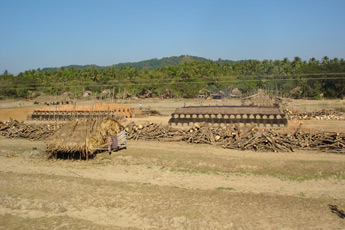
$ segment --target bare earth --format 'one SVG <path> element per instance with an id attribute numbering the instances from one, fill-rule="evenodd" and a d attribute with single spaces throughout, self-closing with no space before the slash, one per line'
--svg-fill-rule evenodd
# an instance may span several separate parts
<path id="1" fill-rule="evenodd" d="M 32 141 L 0 137 L 0 229 L 345 229 L 345 220 L 332 213 L 328 205 L 336 205 L 341 209 L 345 209 L 345 155 L 339 155 L 313 151 L 299 151 L 292 153 L 257 152 L 228 150 L 209 145 L 192 145 L 180 142 L 176 143 L 141 141 L 129 141 L 127 149 L 109 155 L 105 153 L 98 154 L 95 159 L 89 161 L 47 160 L 45 154 L 45 143 L 41 141 Z M 145 120 L 167 122 L 168 117 L 136 119 L 137 123 Z M 152 105 L 168 112 L 173 108 L 152 101 Z M 340 122 L 325 127 L 329 130 L 344 125 L 344 121 Z M 182 102 L 177 101 L 169 106 L 176 106 Z"/>

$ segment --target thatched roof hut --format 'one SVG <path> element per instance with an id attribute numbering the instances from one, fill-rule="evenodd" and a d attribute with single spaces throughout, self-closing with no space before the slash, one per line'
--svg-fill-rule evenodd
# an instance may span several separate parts
<path id="1" fill-rule="evenodd" d="M 100 120 L 93 119 L 81 120 L 75 120 L 67 123 L 55 132 L 48 140 L 47 147 L 47 151 L 51 158 L 62 158 L 87 159 L 92 156 L 98 151 L 102 149 L 102 146 L 106 145 L 107 139 L 109 136 L 113 136 L 119 133 L 124 130 L 123 126 L 113 118 L 108 118 Z"/>
<path id="2" fill-rule="evenodd" d="M 257 93 L 253 95 L 243 98 L 242 99 L 242 105 L 246 105 L 263 106 L 276 106 L 280 104 L 281 99 L 280 99 L 277 97 L 273 97 L 267 94 L 261 89 L 259 89 Z"/>

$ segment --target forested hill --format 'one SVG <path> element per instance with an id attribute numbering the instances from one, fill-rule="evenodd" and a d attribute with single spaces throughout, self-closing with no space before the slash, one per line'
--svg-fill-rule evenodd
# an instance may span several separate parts
<path id="1" fill-rule="evenodd" d="M 153 59 L 137 62 L 120 63 L 115 65 L 112 65 L 116 68 L 120 68 L 132 66 L 133 68 L 140 69 L 147 69 L 149 70 L 158 69 L 162 67 L 170 66 L 174 66 L 186 63 L 188 62 L 197 61 L 201 62 L 210 61 L 210 60 L 201 57 L 185 55 L 184 55 L 177 57 L 178 56 L 167 57 L 160 59 L 155 58 Z"/>
<path id="2" fill-rule="evenodd" d="M 231 63 L 221 60 L 208 62 L 205 58 L 200 61 L 195 60 L 190 55 L 172 58 L 160 59 L 162 65 L 172 64 L 156 69 L 147 69 L 158 67 L 158 63 L 154 64 L 157 59 L 150 60 L 152 65 L 141 63 L 143 69 L 133 67 L 133 64 L 129 66 L 120 68 L 111 67 L 98 69 L 94 68 L 61 68 L 53 70 L 28 70 L 15 76 L 5 71 L 0 77 L 0 98 L 15 98 L 32 97 L 33 92 L 37 94 L 60 95 L 65 92 L 71 92 L 75 96 L 80 96 L 86 91 L 91 91 L 95 96 L 107 89 L 121 99 L 128 93 L 137 96 L 144 95 L 148 92 L 154 97 L 159 97 L 167 92 L 172 92 L 175 97 L 197 97 L 201 92 L 216 93 L 221 91 L 228 96 L 233 89 L 238 88 L 243 95 L 251 95 L 261 88 L 267 93 L 286 97 L 319 99 L 324 97 L 329 98 L 343 98 L 345 94 L 345 60 L 336 58 L 330 59 L 326 56 L 319 60 L 312 58 L 306 61 L 297 56 L 292 60 L 285 58 L 281 60 L 252 60 L 238 61 Z"/>
<path id="3" fill-rule="evenodd" d="M 61 69 L 61 68 L 68 69 L 82 70 L 87 69 L 105 69 L 109 67 L 105 66 L 100 66 L 92 64 L 88 65 L 71 65 L 59 67 L 47 67 L 42 69 L 42 71 L 55 71 Z"/>
<path id="4" fill-rule="evenodd" d="M 130 62 L 115 64 L 111 66 L 86 65 L 74 65 L 64 66 L 65 69 L 70 69 L 72 68 L 77 70 L 81 70 L 90 68 L 101 69 L 105 69 L 111 67 L 119 68 L 130 67 L 130 66 L 136 69 L 147 69 L 149 70 L 158 69 L 162 67 L 179 65 L 185 63 L 196 61 L 200 62 L 211 61 L 209 60 L 201 57 L 185 55 L 180 55 L 182 56 L 177 56 L 167 57 L 159 59 L 155 58 L 154 59 L 146 60 L 138 62 Z M 216 62 L 221 62 L 221 64 L 227 63 L 231 64 L 235 61 L 225 60 L 219 60 Z M 53 67 L 49 68 L 43 68 L 42 71 L 46 71 L 48 70 L 53 71 L 59 69 L 58 67 Z"/>

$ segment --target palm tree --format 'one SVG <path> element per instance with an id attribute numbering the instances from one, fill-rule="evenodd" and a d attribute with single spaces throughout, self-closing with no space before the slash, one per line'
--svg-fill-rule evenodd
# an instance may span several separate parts
<path id="1" fill-rule="evenodd" d="M 317 58 L 313 57 L 309 60 L 309 64 L 314 65 L 312 64 L 316 64 L 316 59 Z"/>
<path id="2" fill-rule="evenodd" d="M 329 57 L 328 56 L 324 56 L 322 59 L 322 64 L 328 64 L 329 60 Z"/>
<path id="3" fill-rule="evenodd" d="M 295 68 L 299 67 L 301 65 L 302 61 L 300 57 L 297 56 L 293 58 L 295 59 L 292 61 L 292 66 Z"/>
<path id="4" fill-rule="evenodd" d="M 339 62 L 339 59 L 337 58 L 332 59 L 330 62 L 336 64 L 340 63 Z"/>

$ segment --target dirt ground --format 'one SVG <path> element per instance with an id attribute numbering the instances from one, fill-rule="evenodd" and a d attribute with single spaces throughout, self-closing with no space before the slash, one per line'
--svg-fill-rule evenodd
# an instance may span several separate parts
<path id="1" fill-rule="evenodd" d="M 123 123 L 126 124 L 133 121 L 137 123 L 154 122 L 160 124 L 167 125 L 171 114 L 175 111 L 176 108 L 181 107 L 186 103 L 187 106 L 200 105 L 241 105 L 241 100 L 237 99 L 215 100 L 193 99 L 169 99 L 163 100 L 155 98 L 149 99 L 142 100 L 138 99 L 124 100 L 119 100 L 115 103 L 126 104 L 130 104 L 134 108 L 138 108 L 141 103 L 144 109 L 149 108 L 159 111 L 164 116 L 155 116 L 140 118 L 126 119 L 128 120 Z M 32 101 L 21 101 L 20 107 L 17 100 L 4 100 L 0 102 L 0 120 L 8 120 L 11 118 L 21 121 L 27 121 L 27 117 L 32 114 L 35 108 L 40 107 L 45 107 L 42 105 L 34 105 Z M 290 99 L 291 109 L 305 111 L 318 111 L 324 109 L 345 109 L 345 100 L 294 100 Z M 345 130 L 345 121 L 331 120 L 333 121 L 317 120 L 312 120 L 308 121 L 290 121 L 288 126 L 296 127 L 302 122 L 304 127 L 314 129 L 314 130 L 342 132 Z M 78 105 L 88 105 L 102 102 L 98 101 L 88 101 L 80 100 L 75 103 Z M 54 101 L 54 96 L 51 100 Z"/>
<path id="2" fill-rule="evenodd" d="M 98 154 L 94 159 L 87 161 L 57 160 L 47 159 L 45 152 L 45 141 L 33 141 L 0 137 L 0 229 L 345 229 L 345 220 L 330 211 L 329 205 L 336 205 L 341 209 L 345 210 L 345 156 L 315 151 L 299 151 L 292 153 L 279 153 L 230 150 L 208 145 L 193 145 L 181 142 L 173 143 L 153 141 L 129 141 L 126 149 L 109 155 L 105 153 Z M 142 104 L 159 110 L 168 116 L 177 107 L 183 106 L 183 101 L 173 100 L 168 102 L 151 100 Z M 34 107 L 14 108 L 6 104 L 0 111 L 1 116 L 14 116 L 13 110 L 25 119 L 27 115 L 23 111 Z M 325 122 L 308 124 L 326 130 L 344 127 L 344 121 Z M 162 117 L 136 118 L 136 122 L 151 121 L 165 123 L 170 117 Z M 131 101 L 132 106 L 138 105 L 137 101 Z M 199 103 L 191 100 L 186 103 Z M 291 126 L 298 125 L 292 122 Z"/>

